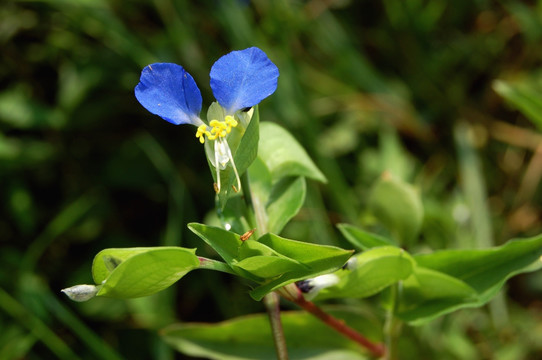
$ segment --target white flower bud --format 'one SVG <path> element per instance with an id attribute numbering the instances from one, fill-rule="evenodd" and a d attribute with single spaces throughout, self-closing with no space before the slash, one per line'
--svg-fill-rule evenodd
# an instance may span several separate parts
<path id="1" fill-rule="evenodd" d="M 61 290 L 61 292 L 65 293 L 71 300 L 79 302 L 83 302 L 88 300 L 96 296 L 97 292 L 99 291 L 99 287 L 94 285 L 90 285 L 82 284 L 83 285 L 78 285 L 67 288 Z"/>
<path id="2" fill-rule="evenodd" d="M 338 283 L 340 279 L 337 275 L 331 274 L 325 274 L 314 278 L 301 281 L 297 283 L 298 288 L 303 292 L 306 299 L 309 300 L 313 299 L 321 290 L 325 288 L 330 287 Z"/>

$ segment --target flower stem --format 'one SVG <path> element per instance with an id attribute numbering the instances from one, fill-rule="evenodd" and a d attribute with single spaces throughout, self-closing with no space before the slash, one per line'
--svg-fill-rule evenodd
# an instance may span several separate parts
<path id="1" fill-rule="evenodd" d="M 306 300 L 295 284 L 290 284 L 278 290 L 280 294 L 313 315 L 332 328 L 344 336 L 354 341 L 370 351 L 375 357 L 383 357 L 386 353 L 386 349 L 384 345 L 379 343 L 374 343 L 352 328 L 347 325 L 343 320 L 340 320 L 327 313 L 310 301 Z"/>
<path id="2" fill-rule="evenodd" d="M 263 234 L 267 233 L 267 226 L 266 215 L 264 206 L 257 197 L 253 196 L 250 185 L 248 170 L 241 176 L 241 185 L 243 189 L 244 200 L 248 210 L 247 212 L 248 220 L 255 229 L 256 227 L 255 236 L 257 238 Z"/>
<path id="3" fill-rule="evenodd" d="M 280 299 L 279 295 L 275 292 L 271 292 L 265 296 L 263 300 L 267 310 L 269 317 L 278 360 L 288 360 L 288 355 L 285 338 L 282 326 L 280 315 L 279 299 Z"/>
<path id="4" fill-rule="evenodd" d="M 386 312 L 386 319 L 383 330 L 385 338 L 385 342 L 387 350 L 385 360 L 398 360 L 397 344 L 398 346 L 398 338 L 401 328 L 402 324 L 395 316 L 397 304 L 397 298 L 399 290 L 399 285 L 397 284 L 390 287 L 391 294 L 390 295 L 390 303 L 388 308 Z"/>
<path id="5" fill-rule="evenodd" d="M 288 360 L 288 352 L 280 315 L 279 301 L 280 297 L 277 293 L 273 292 L 266 295 L 263 300 L 267 310 L 270 321 L 274 342 L 278 360 Z M 257 238 L 261 235 L 267 232 L 267 225 L 265 209 L 257 197 L 252 196 L 248 172 L 247 170 L 241 177 L 241 182 L 245 203 L 247 207 L 247 219 L 251 225 L 255 228 L 255 237 Z"/>

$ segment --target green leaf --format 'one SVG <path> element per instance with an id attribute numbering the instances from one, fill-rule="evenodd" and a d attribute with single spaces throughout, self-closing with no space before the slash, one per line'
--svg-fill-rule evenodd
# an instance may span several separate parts
<path id="1" fill-rule="evenodd" d="M 310 158 L 304 149 L 288 131 L 276 124 L 268 122 L 261 122 L 260 127 L 261 135 L 258 148 L 258 156 L 264 161 L 272 176 L 274 181 L 287 176 L 304 176 L 322 182 L 326 182 L 326 178 L 316 166 Z"/>
<path id="2" fill-rule="evenodd" d="M 304 177 L 298 177 L 296 178 L 289 178 L 283 179 L 276 183 L 268 200 L 266 208 L 268 216 L 268 230 L 272 233 L 280 233 L 284 227 L 299 211 L 304 203 L 306 191 L 306 185 Z"/>
<path id="3" fill-rule="evenodd" d="M 268 293 L 288 284 L 301 280 L 332 272 L 342 267 L 351 255 L 353 251 L 344 250 L 338 247 L 319 245 L 301 242 L 283 238 L 273 234 L 266 234 L 257 241 L 266 245 L 282 255 L 296 260 L 303 265 L 272 279 L 256 288 L 250 293 L 255 300 L 259 300 Z"/>
<path id="4" fill-rule="evenodd" d="M 208 226 L 197 223 L 188 223 L 188 228 L 209 245 L 230 265 L 238 258 L 239 250 L 242 243 L 238 234 L 218 227 Z"/>
<path id="5" fill-rule="evenodd" d="M 283 238 L 273 234 L 265 234 L 257 240 L 250 239 L 245 241 L 241 241 L 239 235 L 223 229 L 194 223 L 190 223 L 189 228 L 218 252 L 226 262 L 237 274 L 261 284 L 250 293 L 254 299 L 259 300 L 266 294 L 280 287 L 296 281 L 332 272 L 343 266 L 354 251 L 344 250 L 337 247 L 312 244 Z"/>
<path id="6" fill-rule="evenodd" d="M 286 257 L 265 245 L 251 239 L 242 242 L 239 235 L 221 228 L 203 225 L 203 224 L 192 223 L 187 226 L 195 233 L 214 249 L 238 275 L 253 281 L 260 282 L 267 278 L 275 277 L 300 267 L 305 267 L 296 260 Z"/>
<path id="7" fill-rule="evenodd" d="M 258 157 L 254 162 L 249 169 L 249 174 L 252 199 L 260 204 L 265 204 L 258 209 L 263 213 L 258 214 L 267 225 L 267 231 L 273 233 L 280 233 L 286 224 L 298 213 L 304 202 L 306 193 L 306 185 L 304 177 L 286 177 L 274 182 L 270 172 L 265 163 Z"/>
<path id="8" fill-rule="evenodd" d="M 398 239 L 401 243 L 408 243 L 417 237 L 423 221 L 423 206 L 418 191 L 411 185 L 400 180 L 394 178 L 390 175 L 385 173 L 376 183 L 373 188 L 369 200 L 369 206 L 372 212 Z"/>
<path id="9" fill-rule="evenodd" d="M 241 269 L 262 279 L 272 278 L 278 276 L 298 267 L 300 264 L 292 259 L 284 258 L 286 257 L 266 256 L 251 256 L 231 265 L 234 270 Z"/>
<path id="10" fill-rule="evenodd" d="M 375 247 L 393 245 L 392 241 L 386 238 L 380 236 L 376 234 L 370 233 L 352 225 L 346 224 L 338 224 L 337 226 L 345 238 L 355 247 L 361 250 L 368 250 Z"/>
<path id="11" fill-rule="evenodd" d="M 404 320 L 414 324 L 434 318 L 463 307 L 467 304 L 475 302 L 477 295 L 475 290 L 461 280 L 440 272 L 421 267 L 416 267 L 413 275 L 403 282 L 401 297 L 399 301 L 398 316 Z"/>
<path id="12" fill-rule="evenodd" d="M 488 295 L 492 296 L 504 283 L 507 279 L 517 274 L 528 271 L 532 271 L 542 268 L 542 234 L 532 238 L 512 240 L 501 246 L 488 249 L 456 250 L 446 250 L 424 255 L 415 256 L 417 263 L 421 266 L 442 272 L 460 279 L 475 289 L 484 298 Z"/>
<path id="13" fill-rule="evenodd" d="M 542 267 L 542 235 L 530 239 L 512 240 L 502 246 L 488 249 L 470 250 L 447 250 L 425 255 L 418 255 L 414 257 L 418 265 L 415 271 L 415 278 L 407 279 L 404 284 L 405 297 L 401 299 L 399 315 L 402 319 L 412 324 L 421 324 L 442 315 L 461 308 L 482 306 L 492 299 L 501 288 L 508 278 L 520 273 L 538 270 Z"/>
<path id="14" fill-rule="evenodd" d="M 165 341 L 180 352 L 189 356 L 225 360 L 272 360 L 276 359 L 276 353 L 267 315 L 262 314 L 239 317 L 231 320 L 213 324 L 190 323 L 176 324 L 165 328 L 161 333 Z M 281 318 L 290 359 L 319 360 L 329 359 L 346 360 L 358 360 L 369 359 L 364 354 L 359 346 L 336 332 L 311 315 L 304 312 L 281 312 Z M 378 330 L 381 326 L 368 321 L 366 315 L 356 311 L 351 311 L 346 310 L 327 310 L 333 315 L 344 320 L 347 324 L 374 340 L 379 338 Z"/>
<path id="15" fill-rule="evenodd" d="M 130 298 L 150 295 L 166 288 L 173 284 L 190 271 L 198 267 L 199 261 L 195 253 L 195 249 L 188 249 L 176 247 L 157 247 L 149 248 L 106 249 L 98 253 L 94 259 L 92 272 L 94 280 L 101 288 L 96 295 L 120 298 Z"/>
<path id="16" fill-rule="evenodd" d="M 339 284 L 324 289 L 318 294 L 317 299 L 319 300 L 331 298 L 362 298 L 371 296 L 381 291 L 385 288 L 401 280 L 408 278 L 411 274 L 415 265 L 413 258 L 405 251 L 399 248 L 390 246 L 385 246 L 369 250 L 358 255 L 349 260 L 349 264 L 354 264 L 347 269 L 340 270 L 335 273 L 340 279 Z"/>

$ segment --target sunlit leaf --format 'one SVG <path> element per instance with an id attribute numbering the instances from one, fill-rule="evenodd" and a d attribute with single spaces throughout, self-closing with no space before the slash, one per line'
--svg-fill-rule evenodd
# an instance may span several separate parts
<path id="1" fill-rule="evenodd" d="M 418 255 L 414 257 L 418 265 L 412 278 L 407 279 L 404 284 L 405 293 L 400 303 L 399 317 L 412 324 L 420 324 L 439 316 L 461 308 L 482 306 L 492 299 L 502 287 L 508 278 L 520 273 L 533 271 L 542 268 L 542 262 L 539 258 L 542 254 L 542 235 L 528 239 L 512 240 L 502 246 L 488 249 L 472 250 L 446 250 L 424 255 Z"/>
<path id="2" fill-rule="evenodd" d="M 283 238 L 273 234 L 267 234 L 257 240 L 273 249 L 282 255 L 297 260 L 303 265 L 276 278 L 271 279 L 253 290 L 250 294 L 254 299 L 259 300 L 266 294 L 278 288 L 297 281 L 332 272 L 342 267 L 347 260 L 352 255 L 352 251 L 344 250 L 338 247 L 319 245 L 301 242 Z"/>
<path id="3" fill-rule="evenodd" d="M 405 251 L 396 247 L 388 246 L 371 249 L 358 255 L 349 260 L 349 268 L 337 271 L 335 274 L 340 277 L 340 282 L 336 285 L 324 289 L 318 294 L 317 299 L 338 298 L 361 298 L 370 296 L 399 281 L 408 278 L 412 273 L 415 263 L 411 256 Z"/>
<path id="4" fill-rule="evenodd" d="M 289 220 L 297 214 L 301 208 L 305 200 L 306 186 L 305 180 L 302 176 L 296 178 L 284 179 L 280 181 L 274 186 L 266 207 L 268 218 L 268 231 L 274 233 L 280 233 Z"/>
<path id="5" fill-rule="evenodd" d="M 239 249 L 242 243 L 238 234 L 218 227 L 208 226 L 196 223 L 188 223 L 188 228 L 197 235 L 216 251 L 228 264 L 232 264 L 234 260 L 238 259 Z"/>
<path id="6" fill-rule="evenodd" d="M 265 162 L 267 167 L 270 171 L 274 180 L 287 176 L 303 176 L 326 183 L 326 178 L 316 166 L 310 158 L 304 149 L 288 131 L 274 123 L 266 122 L 262 122 L 260 125 L 261 136 L 259 144 L 259 151 L 258 156 Z"/>
<path id="7" fill-rule="evenodd" d="M 130 298 L 150 295 L 166 288 L 173 284 L 190 271 L 198 267 L 199 261 L 195 253 L 195 249 L 189 249 L 174 247 L 157 247 L 155 248 L 111 249 L 104 250 L 97 254 L 93 263 L 93 276 L 96 283 L 102 285 L 97 295 L 121 298 Z"/>

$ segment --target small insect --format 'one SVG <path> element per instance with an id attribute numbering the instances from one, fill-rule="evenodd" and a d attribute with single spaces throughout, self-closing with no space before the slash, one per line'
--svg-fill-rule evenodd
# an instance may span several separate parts
<path id="1" fill-rule="evenodd" d="M 232 188 L 236 194 L 238 192 L 240 191 L 235 187 L 236 186 L 232 184 Z"/>
<path id="2" fill-rule="evenodd" d="M 219 189 L 217 183 L 213 183 L 213 185 L 214 189 L 217 194 L 219 193 Z"/>
<path id="3" fill-rule="evenodd" d="M 240 236 L 240 240 L 243 241 L 245 241 L 249 239 L 255 231 L 257 229 L 253 229 L 248 231 L 247 232 Z"/>

